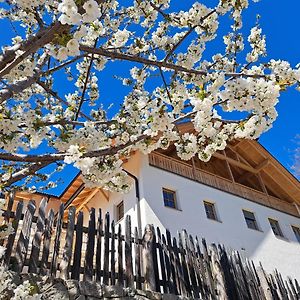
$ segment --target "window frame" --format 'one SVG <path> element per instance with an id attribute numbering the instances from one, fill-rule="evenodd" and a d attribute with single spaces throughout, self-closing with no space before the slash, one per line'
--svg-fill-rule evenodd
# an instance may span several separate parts
<path id="1" fill-rule="evenodd" d="M 300 242 L 300 227 L 295 225 L 291 225 L 292 230 L 296 239 L 299 244 Z M 296 235 L 296 233 L 295 230 L 298 231 Z"/>
<path id="2" fill-rule="evenodd" d="M 177 195 L 176 191 L 168 188 L 163 187 L 162 190 L 163 201 L 164 207 L 170 208 L 172 209 L 179 210 L 178 207 Z M 171 193 L 173 195 L 173 199 L 174 207 L 172 206 L 166 205 L 166 201 L 169 202 L 171 201 L 169 200 L 165 200 L 165 195 L 164 197 L 165 193 L 164 195 L 165 191 L 167 193 Z"/>
<path id="3" fill-rule="evenodd" d="M 246 224 L 247 228 L 250 229 L 258 231 L 261 231 L 259 226 L 257 220 L 255 213 L 253 211 L 245 209 L 242 209 L 243 216 Z M 255 228 L 251 227 L 249 227 L 247 220 L 251 220 L 255 224 Z M 245 214 L 246 213 L 248 213 L 253 215 L 253 219 L 248 218 Z"/>
<path id="4" fill-rule="evenodd" d="M 117 219 L 116 221 L 118 222 L 122 220 L 124 218 L 125 214 L 124 204 L 124 200 L 120 201 L 116 206 L 116 219 Z M 123 206 L 123 213 L 121 217 L 120 216 L 120 207 Z"/>
<path id="5" fill-rule="evenodd" d="M 269 223 L 273 233 L 276 237 L 282 238 L 286 238 L 285 237 L 282 230 L 278 220 L 272 218 L 268 218 Z M 276 224 L 277 229 L 276 229 L 279 233 L 279 235 L 274 232 L 271 222 L 276 222 L 273 224 Z"/>
<path id="6" fill-rule="evenodd" d="M 214 221 L 216 221 L 220 222 L 220 220 L 217 212 L 216 205 L 215 203 L 207 200 L 203 200 L 203 203 L 205 212 L 207 219 Z M 210 218 L 208 215 L 206 208 L 208 206 L 212 208 L 212 212 L 214 216 L 214 218 Z"/>

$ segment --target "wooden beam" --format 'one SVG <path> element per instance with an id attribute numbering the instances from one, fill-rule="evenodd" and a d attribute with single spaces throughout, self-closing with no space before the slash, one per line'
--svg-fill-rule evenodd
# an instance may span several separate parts
<path id="1" fill-rule="evenodd" d="M 216 152 L 216 153 L 213 154 L 213 156 L 219 159 L 227 161 L 230 164 L 238 167 L 247 171 L 255 174 L 259 172 L 254 168 L 246 164 L 239 161 L 237 161 L 222 154 Z"/>
<path id="2" fill-rule="evenodd" d="M 254 175 L 258 175 L 261 170 L 269 164 L 269 159 L 265 159 L 264 161 L 259 164 L 254 168 L 256 171 L 256 173 L 248 172 L 247 171 L 239 177 L 239 179 L 241 182 L 245 180 L 245 179 L 250 177 Z"/>
<path id="3" fill-rule="evenodd" d="M 263 161 L 254 168 L 259 172 L 260 171 L 269 164 L 269 159 L 266 159 Z"/>
<path id="4" fill-rule="evenodd" d="M 85 185 L 83 182 L 80 186 L 75 192 L 64 204 L 64 210 L 66 210 L 72 203 L 79 194 L 84 190 L 85 186 Z"/>
<path id="5" fill-rule="evenodd" d="M 229 163 L 228 160 L 225 160 L 228 171 L 232 182 L 235 182 L 233 174 Z M 223 150 L 223 154 L 227 159 L 227 156 L 225 150 Z"/>
<path id="6" fill-rule="evenodd" d="M 291 203 L 291 202 L 295 201 L 293 197 L 294 196 L 289 193 L 291 191 L 283 186 L 281 182 L 277 182 L 279 181 L 275 178 L 274 177 L 271 172 L 264 172 L 264 177 L 266 176 L 272 181 L 270 182 L 265 178 L 264 182 L 267 183 L 268 189 L 273 192 L 276 196 L 277 197 L 283 200 L 285 200 Z"/>
<path id="7" fill-rule="evenodd" d="M 238 142 L 234 145 L 226 145 L 229 146 L 234 149 L 235 149 L 240 146 L 241 146 L 241 144 L 246 140 L 238 140 Z"/>
<path id="8" fill-rule="evenodd" d="M 268 192 L 264 182 L 262 178 L 261 174 L 258 173 L 257 176 L 260 184 L 265 194 L 268 195 Z"/>
<path id="9" fill-rule="evenodd" d="M 76 210 L 76 213 L 78 213 L 84 206 L 85 205 L 98 193 L 99 189 L 100 188 L 95 188 L 95 189 L 91 191 L 91 192 L 88 196 L 79 206 Z"/>
<path id="10" fill-rule="evenodd" d="M 107 201 L 109 201 L 109 195 L 108 195 L 103 191 L 104 190 L 100 188 L 99 190 L 103 196 L 104 196 Z"/>

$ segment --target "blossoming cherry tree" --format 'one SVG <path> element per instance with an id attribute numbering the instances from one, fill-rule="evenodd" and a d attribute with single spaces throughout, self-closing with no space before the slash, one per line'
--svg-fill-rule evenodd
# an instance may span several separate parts
<path id="1" fill-rule="evenodd" d="M 288 62 L 279 60 L 266 60 L 266 41 L 258 22 L 251 30 L 245 40 L 241 13 L 250 5 L 247 0 L 222 0 L 214 7 L 209 7 L 199 2 L 194 2 L 184 10 L 176 10 L 176 1 L 162 0 L 142 0 L 126 1 L 104 0 L 29 0 L 12 0 L 1 3 L 0 17 L 14 36 L 9 45 L 3 45 L 0 60 L 0 132 L 1 188 L 4 189 L 20 182 L 27 187 L 31 181 L 41 180 L 47 183 L 47 187 L 55 185 L 48 177 L 70 163 L 79 169 L 87 186 L 98 186 L 115 191 L 127 191 L 130 186 L 126 173 L 122 169 L 122 160 L 136 150 L 148 153 L 158 148 L 166 148 L 174 142 L 179 157 L 186 161 L 197 155 L 202 161 L 208 161 L 214 152 L 225 148 L 228 141 L 239 138 L 255 139 L 271 127 L 277 116 L 276 106 L 281 91 L 292 85 L 299 85 L 300 70 L 292 68 Z M 224 47 L 213 53 L 208 49 L 210 42 L 216 38 L 220 22 L 225 20 L 225 14 L 231 17 L 231 31 L 223 37 Z M 187 120 L 193 124 L 194 131 L 190 133 L 181 133 L 177 125 Z M 118 83 L 125 86 L 120 90 L 118 100 L 110 100 L 106 97 Z M 115 77 L 116 84 L 108 79 L 109 69 Z M 120 76 L 114 73 L 121 70 Z"/>

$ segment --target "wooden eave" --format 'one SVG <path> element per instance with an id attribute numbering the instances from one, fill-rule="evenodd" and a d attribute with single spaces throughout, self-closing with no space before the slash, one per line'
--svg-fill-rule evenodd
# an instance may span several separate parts
<path id="1" fill-rule="evenodd" d="M 265 183 L 276 192 L 282 195 L 282 200 L 283 200 L 300 205 L 300 181 L 295 177 L 268 151 L 256 140 L 240 139 L 239 140 L 231 141 L 227 147 L 229 150 L 234 151 L 244 159 L 244 163 L 237 158 L 234 159 L 239 163 L 242 163 L 247 166 L 248 170 L 243 170 L 251 173 L 251 172 L 259 174 L 263 177 Z M 179 130 L 183 132 L 194 132 L 194 128 L 192 122 L 186 122 L 178 125 Z M 220 157 L 224 153 L 218 151 L 215 156 Z M 239 167 L 237 164 L 235 167 Z"/>
<path id="2" fill-rule="evenodd" d="M 242 143 L 237 145 L 236 150 L 239 153 L 244 157 L 254 166 L 262 165 L 266 161 L 268 161 L 260 171 L 260 172 L 266 183 L 270 183 L 270 186 L 276 190 L 277 189 L 279 193 L 285 193 L 287 197 L 284 200 L 291 202 L 295 202 L 300 206 L 300 182 L 276 159 L 258 142 L 254 140 L 246 140 Z"/>

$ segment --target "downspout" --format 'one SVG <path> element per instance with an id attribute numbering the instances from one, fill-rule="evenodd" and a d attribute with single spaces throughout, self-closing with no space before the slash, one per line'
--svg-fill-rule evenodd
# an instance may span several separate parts
<path id="1" fill-rule="evenodd" d="M 128 171 L 124 169 L 123 170 L 124 172 L 134 180 L 135 186 L 136 203 L 137 209 L 137 225 L 139 237 L 142 237 L 141 217 L 140 200 L 139 182 L 138 178 L 134 175 Z"/>

